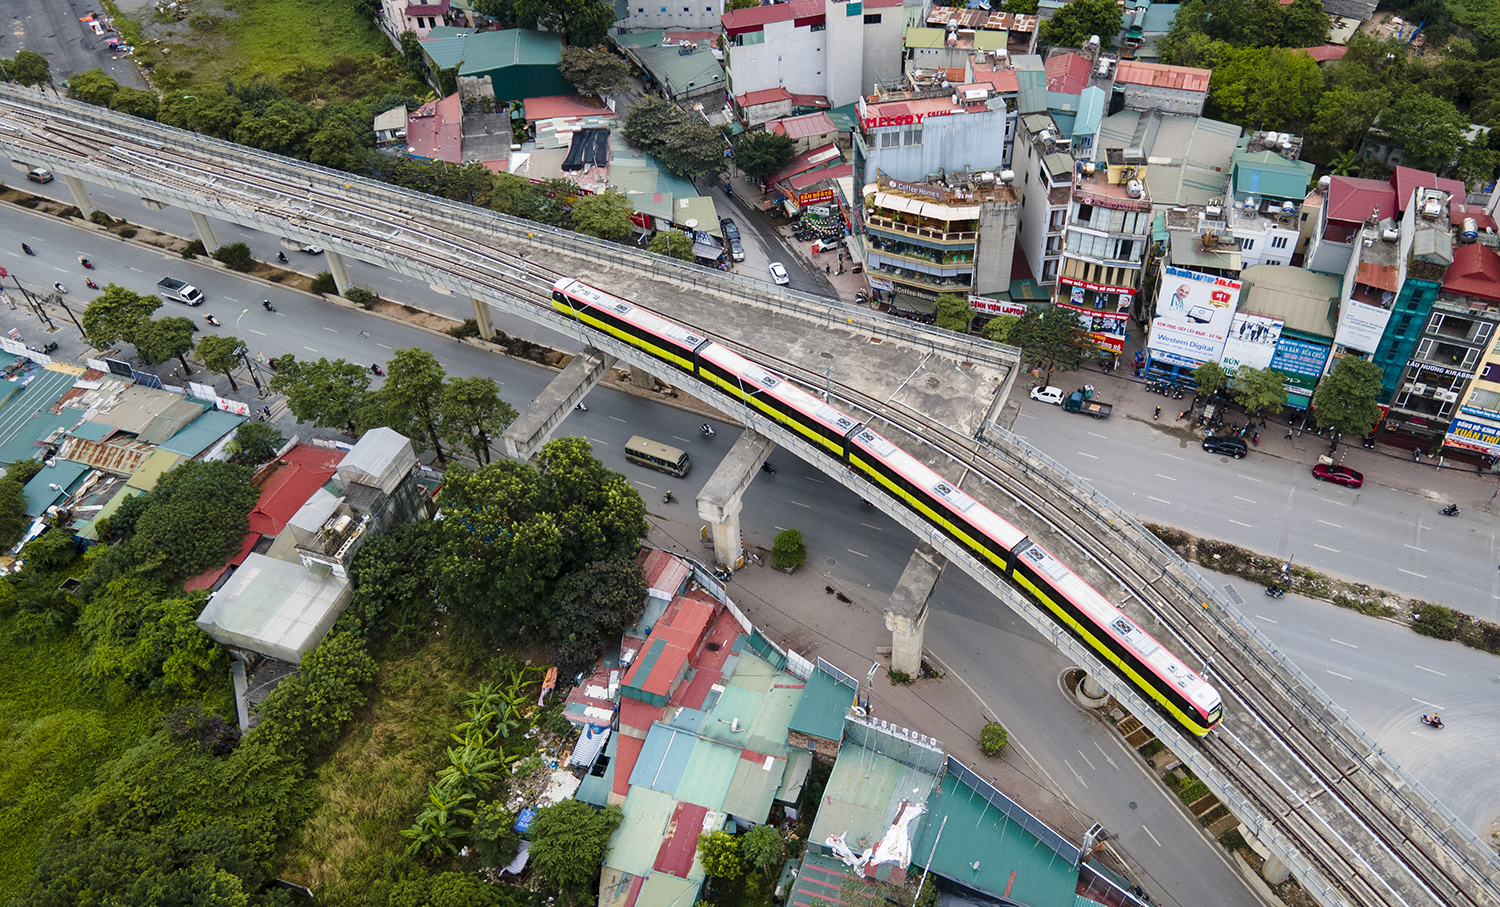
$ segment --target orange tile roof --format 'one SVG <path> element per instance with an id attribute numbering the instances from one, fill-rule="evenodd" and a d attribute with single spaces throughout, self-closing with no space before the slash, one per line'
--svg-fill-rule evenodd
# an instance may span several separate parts
<path id="1" fill-rule="evenodd" d="M 1211 74 L 1211 70 L 1132 61 L 1121 61 L 1117 68 L 1116 81 L 1131 84 L 1150 85 L 1154 87 L 1207 93 Z"/>

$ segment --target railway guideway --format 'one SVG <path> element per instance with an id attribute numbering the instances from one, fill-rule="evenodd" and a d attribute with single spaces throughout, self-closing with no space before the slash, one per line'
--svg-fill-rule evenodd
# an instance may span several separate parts
<path id="1" fill-rule="evenodd" d="M 767 287 L 452 204 L 82 105 L 0 85 L 0 145 L 14 161 L 34 162 L 62 173 L 334 249 L 476 299 L 476 309 L 493 307 L 558 327 L 565 321 L 544 306 L 547 280 L 501 248 L 514 249 L 697 327 L 710 326 L 733 347 L 817 390 L 831 388 L 847 409 L 1052 550 L 1163 643 L 1208 674 L 1226 699 L 1226 722 L 1205 744 L 1191 742 L 1086 650 L 969 555 L 799 439 L 750 411 L 748 424 L 864 496 L 956 563 L 1087 669 L 1161 736 L 1324 904 L 1500 904 L 1497 864 L 1482 843 L 1385 756 L 1306 676 L 1284 660 L 1221 596 L 1124 513 L 985 417 L 1003 398 L 1016 377 L 1013 352 Z M 661 370 L 637 350 L 596 334 L 588 342 L 629 364 Z M 709 401 L 717 395 L 680 374 L 672 382 Z M 985 444 L 967 439 L 983 423 Z"/>

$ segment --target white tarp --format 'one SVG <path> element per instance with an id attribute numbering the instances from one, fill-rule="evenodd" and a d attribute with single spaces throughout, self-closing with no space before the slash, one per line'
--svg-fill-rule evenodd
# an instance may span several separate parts
<path id="1" fill-rule="evenodd" d="M 1154 356 L 1187 365 L 1219 360 L 1221 356 L 1243 285 L 1239 281 L 1169 266 L 1165 268 L 1158 295 L 1148 346 Z"/>
<path id="2" fill-rule="evenodd" d="M 1226 371 L 1232 374 L 1241 366 L 1263 369 L 1268 368 L 1274 356 L 1284 323 L 1282 319 L 1243 313 L 1236 313 L 1233 319 L 1227 339 L 1221 361 Z"/>
<path id="3" fill-rule="evenodd" d="M 1335 343 L 1366 353 L 1375 352 L 1391 315 L 1391 311 L 1352 300 L 1348 300 L 1340 314 L 1335 339 Z"/>

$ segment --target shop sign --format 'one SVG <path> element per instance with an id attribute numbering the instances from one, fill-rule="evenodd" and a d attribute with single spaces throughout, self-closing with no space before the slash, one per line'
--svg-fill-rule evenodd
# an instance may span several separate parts
<path id="1" fill-rule="evenodd" d="M 1428 371 L 1437 373 L 1449 377 L 1467 380 L 1473 378 L 1474 372 L 1456 369 L 1417 360 L 1408 360 L 1407 367 L 1414 370 L 1414 377 L 1420 377 L 1421 372 Z"/>
<path id="2" fill-rule="evenodd" d="M 1460 406 L 1460 412 L 1475 417 L 1500 422 L 1500 412 L 1486 409 L 1476 406 L 1471 403 L 1468 403 Z"/>
<path id="3" fill-rule="evenodd" d="M 890 116 L 868 116 L 863 118 L 864 128 L 869 129 L 893 126 L 918 125 L 925 119 L 951 115 L 951 110 L 938 110 L 933 112 Z"/>
<path id="4" fill-rule="evenodd" d="M 1311 388 L 1321 374 L 1330 352 L 1329 347 L 1283 334 L 1279 339 L 1270 364 L 1271 368 L 1291 376 L 1302 376 L 1311 380 L 1304 386 Z"/>
<path id="5" fill-rule="evenodd" d="M 867 279 L 871 289 L 886 292 L 893 292 L 894 286 L 892 279 L 872 276 L 867 275 Z"/>
<path id="6" fill-rule="evenodd" d="M 1059 283 L 1069 286 L 1078 287 L 1100 293 L 1106 293 L 1133 296 L 1137 290 L 1131 288 L 1096 284 L 1068 277 L 1059 277 Z"/>
<path id="7" fill-rule="evenodd" d="M 970 295 L 968 299 L 969 304 L 975 311 L 993 315 L 1021 316 L 1026 314 L 1028 308 L 1023 304 L 1007 301 L 990 299 L 978 296 Z"/>
<path id="8" fill-rule="evenodd" d="M 1446 443 L 1494 455 L 1500 452 L 1500 426 L 1457 418 L 1451 422 L 1445 438 Z"/>
<path id="9" fill-rule="evenodd" d="M 796 200 L 799 207 L 805 207 L 812 204 L 833 199 L 834 193 L 832 188 L 824 188 L 824 189 L 798 193 Z"/>
<path id="10" fill-rule="evenodd" d="M 944 188 L 925 184 L 913 184 L 886 178 L 885 187 L 910 194 L 917 195 L 940 201 L 947 201 L 948 193 Z"/>

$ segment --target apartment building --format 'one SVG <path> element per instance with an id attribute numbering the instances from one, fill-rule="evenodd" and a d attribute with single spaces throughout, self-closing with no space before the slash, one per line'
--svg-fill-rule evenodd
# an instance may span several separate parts
<path id="1" fill-rule="evenodd" d="M 873 83 L 900 78 L 905 20 L 901 0 L 795 0 L 785 3 L 734 10 L 721 16 L 727 47 L 725 64 L 730 93 L 737 96 L 782 87 L 790 93 L 823 96 L 833 108 L 856 102 Z"/>

